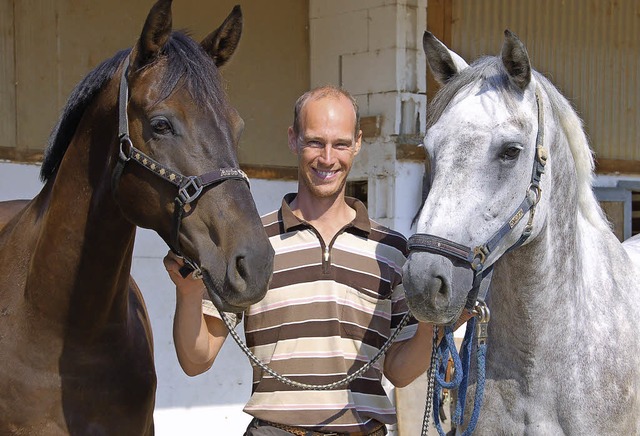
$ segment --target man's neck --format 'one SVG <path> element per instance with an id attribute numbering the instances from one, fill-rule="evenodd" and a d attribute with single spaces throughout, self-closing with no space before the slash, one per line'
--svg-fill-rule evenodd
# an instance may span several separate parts
<path id="1" fill-rule="evenodd" d="M 356 211 L 347 204 L 345 200 L 344 192 L 340 192 L 336 196 L 323 198 L 312 197 L 304 192 L 299 192 L 290 205 L 292 212 L 299 218 L 311 224 L 321 235 L 325 243 L 329 243 L 340 229 L 353 221 L 356 215 Z"/>

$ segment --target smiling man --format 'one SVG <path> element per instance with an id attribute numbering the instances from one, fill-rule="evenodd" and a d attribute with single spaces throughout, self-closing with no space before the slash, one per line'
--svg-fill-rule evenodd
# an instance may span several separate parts
<path id="1" fill-rule="evenodd" d="M 407 313 L 401 275 L 406 253 L 406 241 L 403 236 L 371 220 L 363 203 L 345 196 L 346 178 L 361 147 L 358 107 L 351 95 L 342 89 L 329 86 L 308 91 L 295 104 L 293 125 L 288 129 L 289 148 L 298 157 L 298 193 L 286 194 L 279 209 L 264 216 L 262 220 L 275 252 L 273 279 L 265 298 L 244 312 L 244 326 L 247 343 L 255 355 L 277 372 L 301 383 L 320 385 L 336 382 L 355 372 L 376 355 Z M 289 387 L 254 365 L 252 395 L 244 410 L 254 417 L 245 434 L 253 436 L 322 435 L 385 435 L 387 424 L 396 423 L 396 413 L 382 386 L 382 373 L 396 386 L 405 386 L 427 369 L 433 333 L 431 325 L 412 321 L 398 336 L 384 358 L 351 383 L 326 390 L 305 390 Z M 211 366 L 227 333 L 217 312 L 207 300 L 203 302 L 203 314 L 192 296 L 201 297 L 203 293 L 194 280 L 181 278 L 177 271 L 181 261 L 168 256 L 165 262 L 177 287 L 178 301 L 174 333 L 178 359 L 187 373 L 198 374 Z"/>

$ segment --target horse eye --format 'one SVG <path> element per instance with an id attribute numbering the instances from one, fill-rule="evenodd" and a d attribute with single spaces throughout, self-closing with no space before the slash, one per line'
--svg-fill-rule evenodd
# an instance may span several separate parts
<path id="1" fill-rule="evenodd" d="M 509 161 L 517 159 L 522 149 L 522 146 L 518 144 L 509 144 L 503 152 L 501 156 L 502 160 Z"/>
<path id="2" fill-rule="evenodd" d="M 173 133 L 173 128 L 169 121 L 164 117 L 158 117 L 151 120 L 150 123 L 154 133 L 158 135 L 167 135 Z"/>

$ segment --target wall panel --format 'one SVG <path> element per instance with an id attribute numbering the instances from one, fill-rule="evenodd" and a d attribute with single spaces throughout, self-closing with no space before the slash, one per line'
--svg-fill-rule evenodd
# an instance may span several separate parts
<path id="1" fill-rule="evenodd" d="M 14 0 L 0 0 L 0 120 L 0 151 L 14 145 L 16 140 L 15 93 L 14 41 L 14 21 L 13 6 Z"/>
<path id="2" fill-rule="evenodd" d="M 640 161 L 640 125 L 638 111 L 640 104 L 640 35 L 640 3 L 636 0 L 603 1 L 599 0 L 521 0 L 516 2 L 505 0 L 453 0 L 451 48 L 469 61 L 483 54 L 497 55 L 501 48 L 504 28 L 512 30 L 525 42 L 534 68 L 547 76 L 574 105 L 583 120 L 597 159 L 628 160 Z"/>

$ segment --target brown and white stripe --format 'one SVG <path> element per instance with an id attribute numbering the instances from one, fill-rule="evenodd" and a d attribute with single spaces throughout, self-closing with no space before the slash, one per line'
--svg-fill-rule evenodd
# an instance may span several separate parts
<path id="1" fill-rule="evenodd" d="M 407 311 L 401 280 L 402 267 L 405 260 L 406 241 L 403 236 L 370 220 L 363 204 L 355 199 L 346 199 L 357 212 L 354 222 L 335 237 L 327 248 L 313 228 L 293 215 L 288 205 L 295 194 L 290 194 L 283 199 L 282 208 L 263 217 L 263 224 L 275 251 L 273 279 L 265 298 L 245 311 L 245 334 L 248 345 L 257 356 L 277 372 L 302 383 L 325 384 L 339 380 L 359 369 L 374 356 L 390 336 Z M 361 377 L 348 385 L 327 391 L 300 390 L 283 384 L 254 365 L 252 396 L 244 411 L 262 420 L 323 431 L 347 432 L 371 430 L 379 422 L 390 424 L 395 422 L 395 411 L 381 384 L 382 364 L 381 360 Z M 399 335 L 398 341 L 409 339 L 415 334 L 416 324 L 413 320 Z"/>

